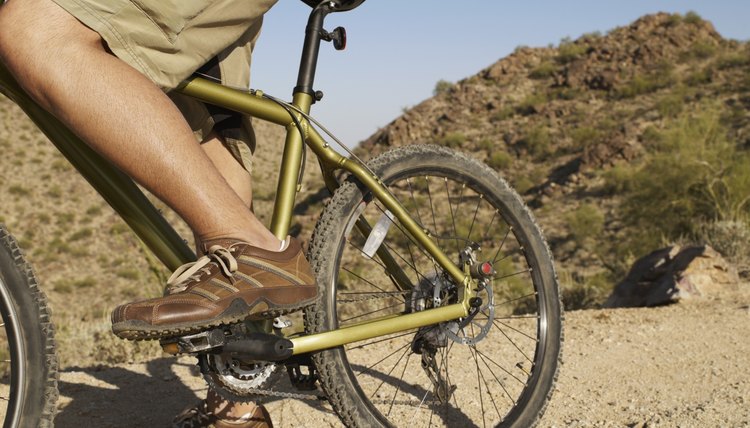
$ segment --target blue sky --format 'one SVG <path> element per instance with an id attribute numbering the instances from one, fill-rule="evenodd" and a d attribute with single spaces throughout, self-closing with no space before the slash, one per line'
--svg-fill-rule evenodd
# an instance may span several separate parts
<path id="1" fill-rule="evenodd" d="M 436 82 L 442 79 L 454 82 L 474 74 L 510 53 L 519 45 L 536 47 L 559 43 L 560 39 L 568 36 L 575 38 L 585 33 L 607 30 L 628 24 L 642 15 L 659 11 L 685 13 L 692 10 L 711 22 L 726 39 L 750 40 L 750 0 L 703 0 L 661 1 L 657 0 L 539 1 L 468 0 L 456 1 L 434 0 L 369 0 L 351 12 L 331 14 L 325 23 L 329 30 L 340 25 L 346 27 L 349 41 L 346 51 L 335 51 L 329 43 L 322 46 L 315 88 L 326 93 L 323 101 L 313 106 L 313 115 L 351 147 L 400 115 L 403 109 L 414 105 L 431 96 Z M 306 21 L 310 9 L 300 1 L 282 0 L 266 15 L 263 32 L 254 54 L 252 87 L 289 100 L 296 78 Z"/>

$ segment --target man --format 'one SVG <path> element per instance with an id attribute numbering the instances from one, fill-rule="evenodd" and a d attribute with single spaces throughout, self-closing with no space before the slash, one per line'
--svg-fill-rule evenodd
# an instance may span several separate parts
<path id="1" fill-rule="evenodd" d="M 296 239 L 279 240 L 258 221 L 251 211 L 252 189 L 249 175 L 242 162 L 240 141 L 253 145 L 249 122 L 175 96 L 178 106 L 165 94 L 201 66 L 205 72 L 220 71 L 224 83 L 246 87 L 249 83 L 248 59 L 264 14 L 277 0 L 9 0 L 0 7 L 0 58 L 31 97 L 70 128 L 89 145 L 175 210 L 193 229 L 200 258 L 197 263 L 180 268 L 170 280 L 169 296 L 121 305 L 112 313 L 113 331 L 120 337 L 139 340 L 154 339 L 197 332 L 217 325 L 238 322 L 248 317 L 262 318 L 299 309 L 313 302 L 317 294 L 313 274 Z M 203 144 L 196 144 L 195 134 Z"/>

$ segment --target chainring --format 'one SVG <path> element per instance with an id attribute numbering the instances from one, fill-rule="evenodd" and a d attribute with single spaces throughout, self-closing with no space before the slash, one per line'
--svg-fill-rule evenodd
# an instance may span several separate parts
<path id="1" fill-rule="evenodd" d="M 203 354 L 198 356 L 200 369 L 207 384 L 217 392 L 224 399 L 236 402 L 246 402 L 252 400 L 261 390 L 269 388 L 280 379 L 278 367 L 274 362 L 246 362 L 226 354 Z"/>

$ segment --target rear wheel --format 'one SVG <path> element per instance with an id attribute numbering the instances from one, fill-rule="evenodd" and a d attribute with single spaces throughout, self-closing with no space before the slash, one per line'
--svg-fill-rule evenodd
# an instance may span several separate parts
<path id="1" fill-rule="evenodd" d="M 349 426 L 531 426 L 540 418 L 553 389 L 561 350 L 562 314 L 557 283 L 549 251 L 535 222 L 519 197 L 493 170 L 476 160 L 442 147 L 417 145 L 399 148 L 374 159 L 369 165 L 411 214 L 456 264 L 490 262 L 497 274 L 480 284 L 474 295 L 482 300 L 472 317 L 395 334 L 320 352 L 314 358 L 324 387 L 341 419 Z M 336 192 L 315 228 L 309 251 L 323 297 L 321 303 L 307 312 L 308 329 L 316 333 L 385 316 L 414 312 L 457 302 L 458 285 L 411 239 L 397 220 L 391 220 L 388 211 L 352 179 Z M 385 267 L 390 264 L 399 264 L 401 274 L 387 274 Z M 381 245 L 371 236 L 386 233 Z"/>
<path id="2" fill-rule="evenodd" d="M 0 225 L 0 310 L 2 314 L 2 328 L 0 332 L 0 411 L 4 427 L 51 427 L 58 393 L 57 388 L 57 362 L 55 351 L 53 327 L 50 321 L 46 298 L 39 287 L 33 271 L 26 261 L 15 240 L 7 231 L 4 226 Z"/>

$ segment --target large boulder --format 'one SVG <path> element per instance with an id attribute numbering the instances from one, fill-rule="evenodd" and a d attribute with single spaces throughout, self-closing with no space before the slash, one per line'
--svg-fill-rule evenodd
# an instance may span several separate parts
<path id="1" fill-rule="evenodd" d="M 724 260 L 720 254 L 708 246 L 673 246 L 654 251 L 635 262 L 625 279 L 617 285 L 605 304 L 605 307 L 637 307 L 661 305 L 676 302 L 682 299 L 713 296 L 727 290 L 736 289 L 739 281 L 736 271 Z"/>

